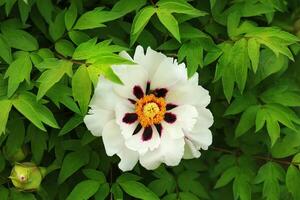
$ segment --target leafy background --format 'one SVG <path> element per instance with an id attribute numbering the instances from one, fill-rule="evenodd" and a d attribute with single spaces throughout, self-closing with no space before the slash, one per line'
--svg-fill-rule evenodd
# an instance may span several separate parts
<path id="1" fill-rule="evenodd" d="M 0 172 L 0 200 L 32 200 L 36 199 L 49 200 L 119 199 L 172 200 L 222 199 L 231 200 L 268 199 L 300 200 L 300 195 L 300 77 L 299 65 L 300 61 L 298 38 L 300 35 L 300 2 L 296 0 L 163 0 L 156 1 L 136 0 L 0 0 Z M 209 90 L 212 97 L 211 109 L 215 118 L 215 122 L 212 128 L 214 139 L 212 147 L 205 151 L 199 159 L 185 160 L 178 166 L 173 168 L 162 166 L 154 171 L 148 171 L 138 166 L 131 172 L 123 173 L 117 168 L 118 157 L 107 157 L 100 138 L 93 137 L 87 130 L 82 120 L 87 111 L 89 102 L 99 74 L 116 82 L 121 82 L 109 67 L 113 64 L 131 63 L 118 56 L 118 52 L 125 50 L 132 54 L 137 44 L 158 50 L 187 63 L 188 75 L 192 76 L 197 70 L 200 75 L 200 84 Z M 32 162 L 47 169 L 47 174 L 38 190 L 29 192 L 16 190 L 8 177 L 15 162 Z"/>

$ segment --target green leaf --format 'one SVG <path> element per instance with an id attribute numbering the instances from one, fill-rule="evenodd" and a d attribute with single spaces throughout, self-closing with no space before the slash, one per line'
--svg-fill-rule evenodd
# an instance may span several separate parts
<path id="1" fill-rule="evenodd" d="M 17 0 L 6 0 L 5 9 L 5 10 L 7 17 L 10 13 L 13 7 Z"/>
<path id="2" fill-rule="evenodd" d="M 29 16 L 29 14 L 31 10 L 31 3 L 27 3 L 29 2 L 26 3 L 24 0 L 18 0 L 18 5 L 21 19 L 23 23 L 24 24 L 25 24 Z"/>
<path id="3" fill-rule="evenodd" d="M 195 8 L 189 4 L 184 1 L 180 1 L 164 0 L 160 0 L 157 4 L 160 10 L 166 10 L 171 13 L 176 13 L 185 14 L 194 17 L 204 16 L 208 14 L 207 13 L 203 11 L 201 11 Z"/>
<path id="4" fill-rule="evenodd" d="M 9 190 L 3 186 L 0 186 L 0 195 L 2 199 L 3 200 L 8 200 L 9 194 Z"/>
<path id="5" fill-rule="evenodd" d="M 52 19 L 52 14 L 54 10 L 54 7 L 51 0 L 36 0 L 37 7 L 40 13 L 49 25 L 51 23 Z"/>
<path id="6" fill-rule="evenodd" d="M 59 40 L 59 41 L 55 43 L 55 50 L 59 53 L 66 57 L 72 57 L 74 50 L 75 52 L 75 48 L 74 46 L 70 41 L 63 39 Z"/>
<path id="7" fill-rule="evenodd" d="M 104 174 L 102 174 L 104 173 L 93 169 L 84 169 L 83 172 L 84 175 L 88 178 L 92 180 L 94 180 L 98 182 L 100 184 L 102 184 L 106 182 L 106 179 Z"/>
<path id="8" fill-rule="evenodd" d="M 235 97 L 234 101 L 232 102 L 226 110 L 224 115 L 234 115 L 239 113 L 245 110 L 252 105 L 255 105 L 257 102 L 255 95 L 251 93 L 249 93 Z"/>
<path id="9" fill-rule="evenodd" d="M 256 38 L 250 38 L 248 41 L 248 54 L 252 64 L 252 68 L 255 73 L 256 73 L 258 67 L 260 55 L 260 44 L 254 39 Z"/>
<path id="10" fill-rule="evenodd" d="M 47 143 L 48 137 L 47 133 L 40 130 L 31 124 L 28 128 L 27 131 L 27 136 L 28 138 L 31 142 L 31 148 L 33 156 L 33 159 L 36 164 L 40 164 L 41 160 L 42 162 L 43 155 L 45 150 L 47 150 Z"/>
<path id="11" fill-rule="evenodd" d="M 6 42 L 4 38 L 0 33 L 0 56 L 5 62 L 10 63 L 12 62 L 12 58 L 11 49 L 7 42 Z"/>
<path id="12" fill-rule="evenodd" d="M 66 12 L 64 18 L 66 29 L 69 31 L 71 29 L 75 22 L 77 17 L 77 11 L 78 13 L 76 5 L 74 2 L 72 2 L 70 7 L 69 8 Z"/>
<path id="13" fill-rule="evenodd" d="M 59 136 L 66 135 L 64 134 L 68 133 L 75 128 L 80 125 L 83 121 L 83 117 L 79 115 L 74 115 L 74 116 L 69 119 L 69 120 L 63 127 L 60 131 L 59 134 Z"/>
<path id="14" fill-rule="evenodd" d="M 73 75 L 72 74 L 72 62 L 64 60 L 56 60 L 48 66 L 44 66 L 49 69 L 47 70 L 41 74 L 37 81 L 38 82 L 40 83 L 38 92 L 37 97 L 37 99 L 41 99 L 52 86 L 58 82 L 59 82 L 62 77 L 66 74 L 69 76 Z M 39 65 L 43 66 L 43 62 Z"/>
<path id="15" fill-rule="evenodd" d="M 89 74 L 85 65 L 83 65 L 79 67 L 75 73 L 72 79 L 72 91 L 74 99 L 79 103 L 79 106 L 83 115 L 87 112 L 89 104 L 91 93 L 91 81 L 89 75 Z"/>
<path id="16" fill-rule="evenodd" d="M 255 121 L 258 109 L 259 109 L 259 106 L 253 105 L 246 109 L 241 116 L 240 120 L 236 128 L 235 132 L 235 136 L 238 137 L 242 135 L 248 131 L 249 129 L 255 125 Z"/>
<path id="17" fill-rule="evenodd" d="M 39 47 L 37 40 L 30 34 L 22 30 L 14 29 L 9 29 L 9 28 L 3 30 L 3 35 L 7 42 L 10 47 L 18 49 L 25 51 L 34 51 L 38 49 Z"/>
<path id="18" fill-rule="evenodd" d="M 299 188 L 300 184 L 300 174 L 299 169 L 297 169 L 294 165 L 290 165 L 288 168 L 286 176 L 286 185 L 288 190 L 292 195 L 294 199 L 300 199 L 300 192 Z"/>
<path id="19" fill-rule="evenodd" d="M 53 115 L 49 109 L 45 106 L 36 101 L 36 96 L 31 93 L 27 92 L 23 92 L 16 97 L 12 100 L 12 102 L 13 106 L 37 127 L 44 131 L 46 131 L 45 127 L 43 126 L 42 122 L 54 128 L 58 128 L 58 125 Z"/>
<path id="20" fill-rule="evenodd" d="M 152 7 L 154 6 L 149 6 L 140 10 L 136 15 L 133 20 L 133 23 L 131 29 L 131 33 L 130 38 L 131 38 L 130 42 L 131 46 L 134 44 L 140 34 L 148 23 L 150 19 L 154 14 L 156 12 L 156 8 Z"/>
<path id="21" fill-rule="evenodd" d="M 171 13 L 165 10 L 163 10 L 157 9 L 157 15 L 160 21 L 170 32 L 175 38 L 177 41 L 181 42 L 180 39 L 180 34 L 177 20 L 175 18 Z"/>
<path id="22" fill-rule="evenodd" d="M 61 184 L 68 178 L 82 167 L 88 163 L 89 159 L 89 155 L 87 151 L 79 150 L 78 151 L 67 154 L 63 161 L 62 165 L 58 178 L 58 184 Z"/>
<path id="23" fill-rule="evenodd" d="M 275 163 L 271 162 L 268 162 L 260 168 L 257 175 L 255 179 L 255 183 L 258 184 L 263 182 L 263 198 L 267 200 L 275 200 L 280 199 L 280 182 L 284 181 L 285 172 L 283 168 L 279 165 Z"/>
<path id="24" fill-rule="evenodd" d="M 9 114 L 11 110 L 12 104 L 13 103 L 9 100 L 3 99 L 4 100 L 0 100 L 0 106 L 1 110 L 0 115 L 0 136 L 1 134 L 6 132 L 6 126 Z"/>
<path id="25" fill-rule="evenodd" d="M 69 195 L 66 200 L 87 200 L 91 198 L 97 191 L 99 189 L 100 183 L 94 180 L 86 180 L 77 184 L 70 194 Z"/>
<path id="26" fill-rule="evenodd" d="M 6 72 L 5 77 L 6 78 L 8 78 L 8 90 L 7 94 L 10 98 L 18 88 L 20 84 L 21 83 L 25 80 L 28 82 L 26 83 L 30 83 L 30 75 L 32 68 L 32 64 L 30 58 L 29 53 L 25 52 L 20 52 L 20 53 L 16 59 L 10 65 Z"/>
<path id="27" fill-rule="evenodd" d="M 124 182 L 121 182 L 119 183 L 122 188 L 125 192 L 131 196 L 139 199 L 148 200 L 159 200 L 159 198 L 150 190 L 141 183 L 140 182 L 132 181 L 128 181 Z"/>
<path id="28" fill-rule="evenodd" d="M 233 167 L 229 168 L 225 171 L 224 172 L 218 180 L 215 186 L 214 187 L 215 189 L 218 188 L 222 187 L 226 185 L 230 182 L 236 177 L 238 172 L 238 168 L 236 167 Z"/>
<path id="29" fill-rule="evenodd" d="M 64 21 L 65 15 L 65 11 L 60 11 L 62 12 L 58 13 L 54 21 L 49 24 L 49 33 L 51 37 L 54 41 L 56 41 L 62 37 L 65 31 L 65 25 Z"/>

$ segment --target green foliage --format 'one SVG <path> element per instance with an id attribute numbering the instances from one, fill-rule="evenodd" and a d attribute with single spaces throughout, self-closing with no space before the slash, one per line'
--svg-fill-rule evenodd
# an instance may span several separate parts
<path id="1" fill-rule="evenodd" d="M 72 200 L 87 199 L 104 200 L 108 199 L 183 200 L 251 200 L 300 200 L 300 109 L 300 72 L 299 68 L 300 4 L 297 0 L 241 0 L 237 1 L 223 0 L 112 0 L 68 0 L 64 1 L 44 0 L 0 0 L 0 200 Z M 118 156 L 107 157 L 101 139 L 92 136 L 82 123 L 99 77 L 103 76 L 118 84 L 122 84 L 119 78 L 110 67 L 115 64 L 135 64 L 117 54 L 124 50 L 132 56 L 136 45 L 149 46 L 186 65 L 189 78 L 199 72 L 200 84 L 210 92 L 211 98 L 210 110 L 212 110 L 215 122 L 212 128 L 213 145 L 203 152 L 200 158 L 182 161 L 177 167 L 161 166 L 153 171 L 147 171 L 139 166 L 129 173 L 123 173 L 117 168 Z M 20 191 L 14 188 L 9 178 L 10 172 L 16 162 L 31 162 L 46 168 L 46 174 L 38 191 Z"/>

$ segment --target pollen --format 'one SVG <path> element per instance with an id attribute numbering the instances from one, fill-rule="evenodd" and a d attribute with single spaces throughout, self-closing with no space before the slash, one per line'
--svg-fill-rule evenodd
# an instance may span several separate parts
<path id="1" fill-rule="evenodd" d="M 140 124 L 144 127 L 150 126 L 150 125 L 162 123 L 160 122 L 163 121 L 166 110 L 166 103 L 164 98 L 160 97 L 159 98 L 152 94 L 149 95 L 147 95 L 140 99 L 136 102 L 136 108 L 135 110 L 139 120 Z"/>

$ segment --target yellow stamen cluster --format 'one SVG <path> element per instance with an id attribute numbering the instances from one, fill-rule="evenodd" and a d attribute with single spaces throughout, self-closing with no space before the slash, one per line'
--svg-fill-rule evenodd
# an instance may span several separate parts
<path id="1" fill-rule="evenodd" d="M 155 124 L 159 124 L 164 118 L 164 115 L 166 111 L 166 103 L 163 97 L 158 98 L 156 97 L 152 94 L 149 95 L 147 95 L 140 99 L 136 102 L 136 108 L 135 110 L 139 120 L 140 124 L 144 127 Z"/>

